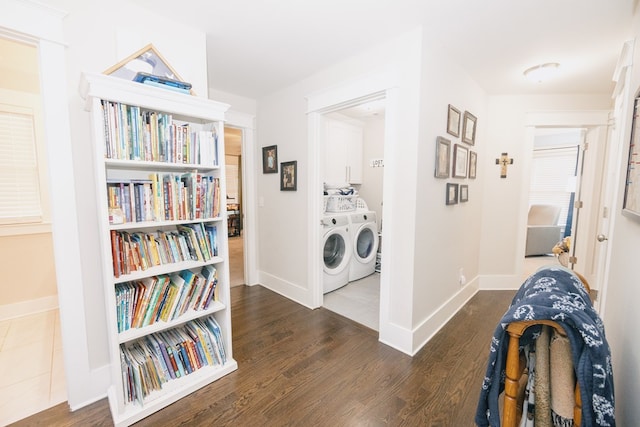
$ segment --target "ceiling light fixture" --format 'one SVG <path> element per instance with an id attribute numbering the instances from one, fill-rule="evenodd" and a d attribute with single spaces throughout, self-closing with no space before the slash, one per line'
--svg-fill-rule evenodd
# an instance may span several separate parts
<path id="1" fill-rule="evenodd" d="M 559 63 L 546 63 L 531 67 L 524 71 L 524 76 L 528 79 L 532 81 L 540 83 L 549 79 L 553 77 L 557 72 L 559 68 Z"/>

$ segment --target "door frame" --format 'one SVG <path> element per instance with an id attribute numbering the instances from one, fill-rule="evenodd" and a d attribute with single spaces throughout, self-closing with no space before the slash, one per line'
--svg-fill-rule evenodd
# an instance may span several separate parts
<path id="1" fill-rule="evenodd" d="M 242 199 L 242 210 L 241 215 L 243 235 L 243 258 L 244 278 L 246 285 L 251 286 L 258 284 L 257 263 L 257 220 L 256 216 L 257 208 L 257 177 L 255 173 L 256 167 L 255 128 L 255 116 L 237 111 L 228 110 L 225 117 L 225 126 L 236 128 L 242 130 L 241 163 L 242 185 L 241 195 Z"/>
<path id="2" fill-rule="evenodd" d="M 591 110 L 587 111 L 565 111 L 526 113 L 525 126 L 530 129 L 548 127 L 567 128 L 587 128 L 586 140 L 597 146 L 590 147 L 591 153 L 587 154 L 585 166 L 582 172 L 583 176 L 593 172 L 599 163 L 600 170 L 604 164 L 605 159 L 597 157 L 597 152 L 606 152 L 606 146 L 608 142 L 609 110 Z M 594 179 L 585 189 L 585 181 L 580 184 L 582 193 L 588 192 L 590 200 L 594 201 L 595 205 L 590 207 L 590 212 L 588 224 L 585 228 L 578 230 L 579 235 L 576 239 L 579 245 L 591 236 L 595 237 L 601 230 L 602 217 L 601 213 L 607 202 L 600 197 L 602 182 L 601 175 L 599 179 Z M 597 271 L 602 267 L 594 258 L 594 247 L 592 245 L 586 249 L 577 251 L 578 257 L 578 266 L 585 266 L 587 262 L 592 263 L 590 268 L 585 275 L 589 281 L 592 289 L 602 289 L 603 272 Z M 535 131 L 526 132 L 528 150 L 532 150 Z M 528 199 L 523 196 L 521 209 L 522 215 L 526 216 L 528 209 Z M 595 141 L 590 139 L 588 134 L 595 135 Z M 580 216 L 584 226 L 585 213 Z M 602 298 L 597 298 L 596 307 L 600 302 Z M 531 152 L 527 161 L 531 162 Z M 523 185 L 529 185 L 528 179 Z M 527 189 L 523 189 L 523 193 L 528 193 Z M 581 272 L 586 270 L 578 268 Z M 527 222 L 525 217 L 523 223 Z"/>

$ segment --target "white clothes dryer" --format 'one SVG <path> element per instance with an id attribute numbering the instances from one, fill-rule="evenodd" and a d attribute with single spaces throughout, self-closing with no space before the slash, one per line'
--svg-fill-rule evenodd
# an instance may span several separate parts
<path id="1" fill-rule="evenodd" d="M 349 269 L 352 256 L 351 237 L 349 233 L 349 216 L 343 213 L 326 214 L 322 219 L 323 229 L 323 293 L 327 293 L 337 289 L 345 285 L 349 282 Z"/>
<path id="2" fill-rule="evenodd" d="M 375 211 L 358 211 L 350 214 L 350 231 L 353 250 L 349 271 L 349 281 L 358 280 L 375 273 L 376 258 L 379 242 L 376 215 Z"/>

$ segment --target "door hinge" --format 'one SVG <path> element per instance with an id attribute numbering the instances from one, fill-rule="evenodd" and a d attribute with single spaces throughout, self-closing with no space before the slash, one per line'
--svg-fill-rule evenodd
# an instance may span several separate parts
<path id="1" fill-rule="evenodd" d="M 578 209 L 583 208 L 583 201 L 580 200 L 580 201 L 575 202 L 575 209 Z"/>
<path id="2" fill-rule="evenodd" d="M 577 264 L 578 262 L 578 261 L 577 257 L 573 256 L 570 256 L 569 258 L 569 262 L 572 264 Z"/>

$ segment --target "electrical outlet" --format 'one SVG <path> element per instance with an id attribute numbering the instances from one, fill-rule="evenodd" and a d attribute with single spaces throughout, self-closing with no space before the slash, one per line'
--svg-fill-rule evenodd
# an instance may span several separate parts
<path id="1" fill-rule="evenodd" d="M 459 271 L 459 284 L 462 286 L 466 284 L 466 278 L 464 275 L 464 273 L 463 268 L 460 268 Z"/>

